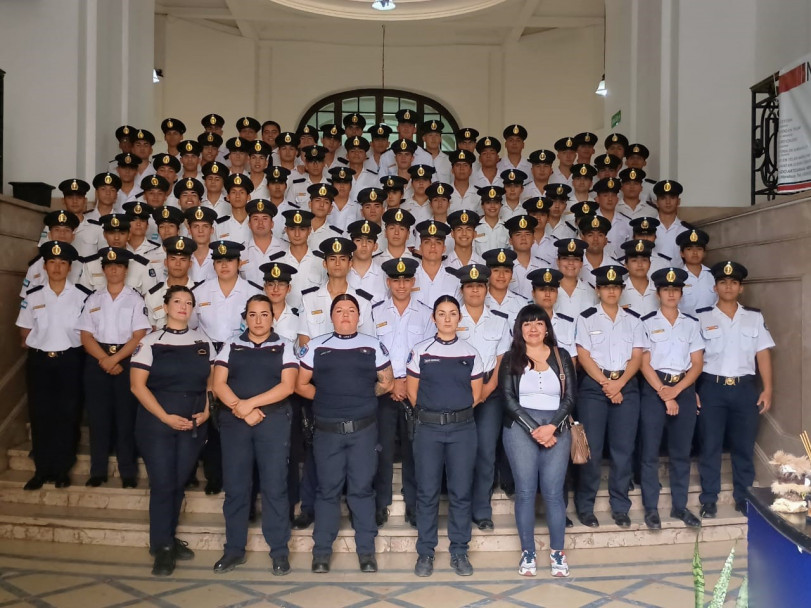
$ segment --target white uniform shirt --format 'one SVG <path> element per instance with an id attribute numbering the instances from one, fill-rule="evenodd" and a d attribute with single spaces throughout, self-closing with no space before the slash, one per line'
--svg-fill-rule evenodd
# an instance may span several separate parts
<path id="1" fill-rule="evenodd" d="M 390 175 L 396 175 L 398 170 L 395 160 L 395 155 L 393 150 L 389 149 L 381 155 L 379 166 L 379 177 L 384 177 Z M 423 148 L 418 146 L 413 155 L 412 165 L 422 164 L 434 166 L 434 158 Z"/>
<path id="2" fill-rule="evenodd" d="M 558 251 L 554 244 L 555 239 L 546 233 L 539 242 L 534 242 L 532 246 L 531 253 L 533 256 L 539 258 L 547 263 L 549 267 L 554 268 L 557 266 Z"/>
<path id="3" fill-rule="evenodd" d="M 415 275 L 415 283 L 412 296 L 433 310 L 434 302 L 442 295 L 452 295 L 458 299 L 460 287 L 458 278 L 447 272 L 444 263 L 438 270 L 434 279 L 430 278 L 421 265 L 417 268 Z"/>
<path id="4" fill-rule="evenodd" d="M 409 211 L 415 217 L 415 226 L 421 222 L 427 220 L 432 219 L 433 215 L 431 206 L 429 201 L 427 200 L 422 204 L 419 203 L 412 198 L 405 199 L 404 198 L 400 206 L 401 209 Z"/>
<path id="5" fill-rule="evenodd" d="M 288 251 L 278 257 L 274 256 L 273 261 L 287 264 L 297 269 L 297 273 L 292 275 L 291 289 L 286 299 L 288 305 L 301 311 L 302 301 L 302 292 L 312 287 L 317 287 L 326 283 L 327 277 L 323 258 L 317 256 L 309 249 L 300 262 Z"/>
<path id="6" fill-rule="evenodd" d="M 621 307 L 625 309 L 629 308 L 643 317 L 659 309 L 660 304 L 654 283 L 649 279 L 644 293 L 640 293 L 632 284 L 630 278 L 625 278 L 625 285 L 619 303 Z"/>
<path id="7" fill-rule="evenodd" d="M 327 285 L 324 284 L 314 291 L 305 290 L 302 296 L 302 306 L 299 312 L 299 328 L 298 333 L 311 339 L 334 331 L 334 326 L 331 320 L 330 310 L 333 299 L 328 290 Z M 360 310 L 358 332 L 371 336 L 376 335 L 371 313 L 371 300 L 357 293 L 350 285 L 345 293 L 353 296 L 357 299 Z"/>
<path id="8" fill-rule="evenodd" d="M 562 287 L 558 288 L 558 297 L 554 309 L 556 314 L 564 314 L 576 320 L 583 311 L 595 305 L 598 300 L 594 288 L 582 281 L 578 281 L 578 283 L 570 297 Z"/>
<path id="9" fill-rule="evenodd" d="M 623 265 L 621 262 L 607 254 L 604 250 L 601 262 L 595 265 L 590 262 L 587 254 L 584 254 L 583 259 L 583 265 L 579 275 L 579 278 L 591 286 L 593 286 L 595 282 L 595 278 L 591 271 L 605 265 Z"/>
<path id="10" fill-rule="evenodd" d="M 164 262 L 166 258 L 166 253 L 161 244 L 155 241 L 145 239 L 137 249 L 132 248 L 128 243 L 126 249 L 147 259 L 148 260 L 147 273 L 152 280 L 156 283 L 165 280 L 166 276 L 166 268 Z"/>
<path id="11" fill-rule="evenodd" d="M 575 332 L 576 328 L 575 319 L 567 315 L 558 313 L 554 313 L 551 319 L 554 333 L 559 348 L 565 349 L 572 357 L 577 357 L 577 352 L 575 338 Z"/>
<path id="12" fill-rule="evenodd" d="M 87 292 L 67 281 L 61 293 L 57 295 L 46 282 L 28 289 L 21 303 L 16 323 L 17 327 L 31 330 L 26 338 L 25 343 L 28 347 L 46 351 L 61 351 L 81 346 L 79 322 L 85 301 L 88 296 Z"/>
<path id="13" fill-rule="evenodd" d="M 297 343 L 298 337 L 299 317 L 297 309 L 292 308 L 286 304 L 284 308 L 277 319 L 274 319 L 272 327 L 274 332 L 293 343 Z"/>
<path id="14" fill-rule="evenodd" d="M 215 231 L 215 240 L 227 240 L 236 242 L 244 245 L 251 237 L 250 225 L 248 215 L 241 223 L 232 216 L 219 216 L 214 225 Z"/>
<path id="15" fill-rule="evenodd" d="M 574 218 L 573 214 L 565 213 L 557 225 L 553 227 L 549 222 L 545 228 L 545 233 L 553 239 L 553 242 L 559 240 L 577 238 L 579 233 L 573 222 L 574 222 Z"/>
<path id="16" fill-rule="evenodd" d="M 632 355 L 633 348 L 644 348 L 648 346 L 647 336 L 639 317 L 622 308 L 618 309 L 614 322 L 606 313 L 600 303 L 597 306 L 586 310 L 576 320 L 576 344 L 588 351 L 595 364 L 603 370 L 616 371 L 624 370 Z"/>
<path id="17" fill-rule="evenodd" d="M 97 342 L 108 344 L 123 344 L 129 341 L 135 331 L 151 329 L 146 313 L 144 301 L 140 294 L 126 285 L 114 300 L 106 288 L 97 291 L 88 296 L 78 326 L 78 330 L 90 332 Z"/>
<path id="18" fill-rule="evenodd" d="M 673 260 L 680 260 L 680 248 L 676 243 L 676 239 L 678 235 L 688 229 L 682 221 L 677 218 L 668 229 L 662 223 L 657 227 L 656 236 L 656 247 L 659 252 L 669 257 Z"/>
<path id="19" fill-rule="evenodd" d="M 44 259 L 38 255 L 29 264 L 22 286 L 19 296 L 25 299 L 26 292 L 34 287 L 48 283 L 48 277 L 44 267 Z M 83 264 L 79 261 L 75 261 L 71 264 L 67 280 L 74 285 L 79 284 Z"/>
<path id="20" fill-rule="evenodd" d="M 212 255 L 210 250 L 208 250 L 207 255 L 202 264 L 199 263 L 195 255 L 191 255 L 191 263 L 189 271 L 190 277 L 194 283 L 200 283 L 209 279 L 216 279 L 217 275 L 214 269 Z"/>
<path id="21" fill-rule="evenodd" d="M 510 289 L 519 294 L 528 300 L 532 299 L 532 283 L 526 278 L 528 273 L 538 269 L 548 268 L 551 265 L 546 261 L 539 258 L 529 257 L 531 258 L 526 268 L 516 259 L 513 266 L 513 276 L 510 285 Z"/>
<path id="22" fill-rule="evenodd" d="M 549 184 L 564 184 L 572 186 L 572 176 L 570 173 L 569 177 L 565 177 L 557 166 L 553 171 L 549 179 Z"/>
<path id="23" fill-rule="evenodd" d="M 473 243 L 474 249 L 478 255 L 482 255 L 483 253 L 492 249 L 503 248 L 509 248 L 509 232 L 500 220 L 493 228 L 484 220 L 476 227 L 476 236 Z"/>
<path id="24" fill-rule="evenodd" d="M 222 292 L 218 279 L 210 279 L 196 285 L 193 289 L 196 300 L 195 311 L 199 321 L 199 327 L 209 338 L 213 342 L 225 342 L 238 332 L 244 331 L 245 327 L 241 316 L 244 311 L 246 301 L 252 296 L 263 291 L 260 287 L 238 277 L 234 286 L 230 293 L 226 297 Z"/>
<path id="25" fill-rule="evenodd" d="M 469 261 L 464 263 L 459 258 L 455 250 L 451 248 L 444 262 L 445 266 L 458 269 L 467 264 L 480 264 L 485 265 L 485 262 L 483 258 L 473 250 Z"/>
<path id="26" fill-rule="evenodd" d="M 354 222 L 361 219 L 360 208 L 355 199 L 351 197 L 341 210 L 333 203 L 329 216 L 327 218 L 327 223 L 345 231 L 350 223 Z"/>
<path id="27" fill-rule="evenodd" d="M 622 194 L 620 191 L 619 196 L 620 199 L 616 207 L 616 211 L 627 217 L 631 220 L 641 217 L 650 217 L 658 219 L 658 209 L 655 204 L 649 202 L 644 198 L 644 193 L 640 195 L 640 200 L 636 207 L 632 209 L 622 198 Z"/>
<path id="28" fill-rule="evenodd" d="M 432 309 L 412 297 L 402 316 L 390 297 L 372 306 L 372 315 L 378 338 L 389 354 L 393 371 L 394 378 L 402 378 L 406 376 L 406 367 L 409 354 L 416 344 L 433 336 L 436 330 L 432 317 Z"/>
<path id="29" fill-rule="evenodd" d="M 482 368 L 485 373 L 492 371 L 496 365 L 498 356 L 502 355 L 509 350 L 511 342 L 511 334 L 507 317 L 504 313 L 491 311 L 485 306 L 478 322 L 474 322 L 464 305 L 462 305 L 460 322 L 457 331 L 457 336 L 467 342 L 477 350 L 482 360 Z"/>
<path id="30" fill-rule="evenodd" d="M 143 257 L 140 260 L 134 259 L 129 260 L 125 282 L 127 286 L 131 287 L 141 294 L 145 293 L 150 289 L 158 282 L 157 277 L 150 276 L 148 267 L 149 263 Z M 104 289 L 107 284 L 100 259 L 96 257 L 82 265 L 80 284 L 92 290 L 97 291 Z"/>
<path id="31" fill-rule="evenodd" d="M 467 189 L 463 196 L 459 191 L 455 183 L 451 182 L 451 184 L 454 188 L 454 191 L 451 195 L 450 200 L 449 213 L 464 210 L 473 211 L 481 216 L 483 213 L 481 203 L 481 198 L 470 181 Z"/>
<path id="32" fill-rule="evenodd" d="M 352 288 L 356 290 L 360 289 L 372 295 L 372 302 L 375 303 L 382 301 L 388 296 L 388 287 L 386 282 L 387 276 L 383 271 L 376 259 L 373 259 L 369 268 L 366 273 L 362 276 L 356 271 L 354 267 L 351 267 L 347 276 L 347 282 Z"/>
<path id="33" fill-rule="evenodd" d="M 508 289 L 501 304 L 488 292 L 485 298 L 485 306 L 492 311 L 497 311 L 507 315 L 508 326 L 511 334 L 514 326 L 515 320 L 519 311 L 524 307 L 531 303 L 527 298 L 515 292 Z"/>
<path id="34" fill-rule="evenodd" d="M 633 234 L 629 223 L 630 219 L 626 216 L 615 210 L 614 216 L 611 222 L 611 227 L 607 235 L 607 243 L 604 251 L 610 256 L 616 258 L 620 258 L 624 255 L 624 251 L 620 246 L 625 242 L 631 239 Z M 602 212 L 598 209 L 596 214 L 602 216 Z"/>
<path id="35" fill-rule="evenodd" d="M 686 315 L 680 311 L 676 321 L 673 325 L 657 310 L 646 315 L 642 319 L 648 338 L 649 343 L 647 349 L 651 356 L 651 367 L 655 370 L 668 374 L 680 374 L 690 369 L 691 365 L 690 357 L 692 353 L 703 350 L 704 346 L 700 333 L 698 320 L 692 316 Z"/>
<path id="36" fill-rule="evenodd" d="M 320 243 L 326 239 L 344 236 L 344 231 L 337 227 L 332 225 L 327 222 L 317 229 L 311 231 L 307 241 L 309 249 L 313 251 L 318 251 Z"/>
<path id="37" fill-rule="evenodd" d="M 531 174 L 532 164 L 527 160 L 522 158 L 517 165 L 513 165 L 513 164 L 506 155 L 498 162 L 497 169 L 500 175 L 503 171 L 514 170 L 519 170 L 527 175 L 530 182 L 532 173 Z"/>
<path id="38" fill-rule="evenodd" d="M 258 269 L 261 265 L 269 262 L 272 255 L 277 254 L 286 250 L 286 244 L 274 238 L 272 240 L 265 253 L 257 246 L 252 236 L 245 243 L 245 250 L 240 253 L 239 271 L 242 277 L 257 284 L 262 285 L 264 280 L 264 273 Z"/>
<path id="39" fill-rule="evenodd" d="M 715 280 L 708 267 L 702 265 L 701 269 L 698 276 L 694 275 L 688 268 L 688 276 L 683 291 L 683 295 L 678 308 L 688 314 L 695 314 L 696 310 L 703 308 L 714 306 L 718 298 L 717 294 L 714 289 L 715 284 Z"/>
<path id="40" fill-rule="evenodd" d="M 715 307 L 697 309 L 697 313 L 705 346 L 704 372 L 714 375 L 732 377 L 756 374 L 756 352 L 776 346 L 766 325 L 762 313 L 756 309 L 745 307 L 739 304 L 737 310 L 732 319 Z"/>

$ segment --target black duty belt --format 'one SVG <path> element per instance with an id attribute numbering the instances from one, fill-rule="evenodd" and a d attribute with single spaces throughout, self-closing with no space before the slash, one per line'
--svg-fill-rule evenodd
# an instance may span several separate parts
<path id="1" fill-rule="evenodd" d="M 704 373 L 703 375 L 709 379 L 717 384 L 720 384 L 726 386 L 735 386 L 748 379 L 752 377 L 751 375 L 747 375 L 735 377 L 729 377 L 716 375 L 712 374 Z"/>
<path id="2" fill-rule="evenodd" d="M 72 352 L 78 350 L 78 348 L 72 348 L 64 350 L 58 351 L 47 351 L 39 349 L 33 348 L 29 348 L 31 352 L 47 356 L 49 358 L 58 358 L 62 356 Z"/>
<path id="3" fill-rule="evenodd" d="M 456 411 L 450 411 L 440 412 L 421 409 L 417 409 L 417 419 L 422 423 L 444 425 L 456 423 L 466 422 L 474 418 L 473 408 L 470 407 L 465 409 Z"/>
<path id="4" fill-rule="evenodd" d="M 620 378 L 624 374 L 625 370 L 607 370 L 603 369 L 601 370 L 605 377 L 611 380 L 616 380 Z"/>
<path id="5" fill-rule="evenodd" d="M 125 344 L 115 344 L 99 343 L 99 344 L 104 351 L 109 355 L 112 355 L 118 352 Z"/>
<path id="6" fill-rule="evenodd" d="M 665 383 L 672 385 L 677 383 L 683 379 L 686 373 L 687 372 L 681 372 L 676 374 L 672 374 L 659 371 L 660 370 L 655 370 L 660 379 Z"/>
<path id="7" fill-rule="evenodd" d="M 314 424 L 316 429 L 326 432 L 341 434 L 352 434 L 368 427 L 377 421 L 377 416 L 369 416 L 369 417 L 357 420 L 351 420 L 335 422 L 327 422 L 316 418 Z"/>

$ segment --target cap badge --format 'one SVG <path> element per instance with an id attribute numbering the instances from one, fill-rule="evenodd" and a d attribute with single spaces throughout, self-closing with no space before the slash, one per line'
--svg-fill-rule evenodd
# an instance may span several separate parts
<path id="1" fill-rule="evenodd" d="M 695 230 L 693 230 L 690 235 L 689 237 L 689 241 L 694 243 L 697 242 L 698 242 L 698 236 Z"/>
<path id="2" fill-rule="evenodd" d="M 364 234 L 369 234 L 370 232 L 370 227 L 368 221 L 365 221 L 363 225 L 361 227 L 361 233 Z"/>
<path id="3" fill-rule="evenodd" d="M 209 123 L 212 125 L 216 125 L 217 121 L 215 115 L 212 114 L 209 119 Z"/>
<path id="4" fill-rule="evenodd" d="M 425 171 L 423 167 L 419 167 L 417 171 L 417 175 L 421 177 L 425 175 Z"/>
<path id="5" fill-rule="evenodd" d="M 143 131 L 139 130 L 136 136 L 138 139 L 142 139 L 145 137 Z"/>
<path id="6" fill-rule="evenodd" d="M 604 164 L 607 166 L 611 164 L 611 158 L 609 154 L 606 154 L 604 157 Z"/>
<path id="7" fill-rule="evenodd" d="M 541 160 L 542 161 L 546 159 L 546 153 L 542 151 L 539 155 L 539 160 Z"/>
<path id="8" fill-rule="evenodd" d="M 615 143 L 619 141 L 618 138 L 617 134 L 614 134 L 612 137 L 611 141 Z"/>
<path id="9" fill-rule="evenodd" d="M 464 133 L 464 137 L 467 139 L 471 139 L 472 137 L 471 133 L 469 130 L 465 130 Z"/>
<path id="10" fill-rule="evenodd" d="M 585 204 L 582 204 L 581 211 L 583 214 L 590 214 L 591 210 L 589 205 L 587 203 L 583 203 Z"/>
<path id="11" fill-rule="evenodd" d="M 241 185 L 242 183 L 242 179 L 238 174 L 234 179 L 233 181 L 234 185 Z"/>
<path id="12" fill-rule="evenodd" d="M 513 181 L 516 179 L 515 173 L 512 171 L 510 171 L 508 175 L 508 180 Z"/>
<path id="13" fill-rule="evenodd" d="M 607 183 L 608 188 L 614 188 L 615 184 L 614 180 L 613 179 L 609 179 Z"/>
<path id="14" fill-rule="evenodd" d="M 640 240 L 639 240 L 636 245 L 635 247 L 635 251 L 639 253 L 645 252 L 644 251 L 645 247 L 644 245 L 644 241 Z"/>
<path id="15" fill-rule="evenodd" d="M 67 218 L 66 214 L 62 211 L 60 211 L 58 216 L 57 221 L 59 224 L 63 224 L 67 222 Z"/>
<path id="16" fill-rule="evenodd" d="M 318 195 L 322 196 L 326 196 L 327 195 L 327 191 L 326 187 L 322 185 L 319 189 L 318 191 Z"/>
<path id="17" fill-rule="evenodd" d="M 439 195 L 443 195 L 445 191 L 443 186 L 441 185 L 440 184 L 437 188 L 437 194 Z"/>
<path id="18" fill-rule="evenodd" d="M 270 273 L 273 278 L 277 278 L 281 275 L 281 271 L 278 265 L 274 264 L 273 268 L 271 269 L 271 273 Z"/>
<path id="19" fill-rule="evenodd" d="M 158 177 L 152 177 L 150 181 L 150 184 L 153 186 L 158 186 L 159 184 L 159 180 L 156 178 Z"/>
<path id="20" fill-rule="evenodd" d="M 335 253 L 340 253 L 342 250 L 342 246 L 341 242 L 337 239 L 335 239 L 332 245 L 332 251 Z"/>
<path id="21" fill-rule="evenodd" d="M 395 214 L 394 219 L 395 221 L 400 222 L 402 221 L 404 217 L 402 211 L 398 209 Z"/>
<path id="22" fill-rule="evenodd" d="M 170 159 L 169 155 L 164 155 L 163 159 L 162 157 L 162 162 L 164 165 L 169 164 L 170 160 Z"/>
<path id="23" fill-rule="evenodd" d="M 256 152 L 261 152 L 262 148 L 262 146 L 260 142 L 258 141 L 254 143 L 254 148 Z"/>
<path id="24" fill-rule="evenodd" d="M 182 237 L 180 239 L 179 237 L 175 244 L 175 249 L 179 251 L 183 251 L 185 247 L 185 243 Z"/>
<path id="25" fill-rule="evenodd" d="M 520 133 L 518 125 L 515 125 L 513 128 L 512 133 L 516 135 Z"/>
<path id="26" fill-rule="evenodd" d="M 438 232 L 437 231 L 436 225 L 432 221 L 427 230 L 428 234 L 430 235 L 434 235 Z"/>
<path id="27" fill-rule="evenodd" d="M 115 261 L 117 258 L 116 252 L 114 250 L 110 249 L 106 255 L 106 259 L 110 261 Z"/>
<path id="28" fill-rule="evenodd" d="M 671 283 L 675 282 L 676 278 L 676 274 L 672 269 L 667 273 L 666 278 L 666 280 L 670 283 Z"/>
<path id="29" fill-rule="evenodd" d="M 245 118 L 243 118 L 242 123 L 243 126 L 249 126 L 250 124 L 250 122 L 247 117 Z"/>
<path id="30" fill-rule="evenodd" d="M 122 132 L 124 135 L 128 135 L 130 131 L 128 127 L 125 126 L 122 131 Z"/>
<path id="31" fill-rule="evenodd" d="M 559 185 L 556 190 L 556 194 L 559 195 L 563 195 L 564 193 L 564 189 L 562 185 Z"/>
<path id="32" fill-rule="evenodd" d="M 479 278 L 479 272 L 475 265 L 473 266 L 472 266 L 469 272 L 469 275 L 470 279 L 475 280 Z"/>
<path id="33" fill-rule="evenodd" d="M 565 142 L 566 147 L 571 147 L 573 146 L 573 142 L 571 138 L 567 138 L 566 143 Z"/>
<path id="34" fill-rule="evenodd" d="M 185 150 L 189 152 L 192 152 L 193 150 L 193 146 L 191 142 L 187 142 L 187 143 L 185 146 Z"/>
<path id="35" fill-rule="evenodd" d="M 169 209 L 165 207 L 162 211 L 161 213 L 161 217 L 165 219 L 168 218 L 169 218 L 170 214 Z"/>
<path id="36" fill-rule="evenodd" d="M 635 145 L 632 150 L 632 152 L 637 153 L 641 152 L 639 146 Z"/>
<path id="37" fill-rule="evenodd" d="M 260 200 L 257 204 L 256 207 L 257 211 L 261 212 L 264 211 L 265 207 L 265 206 L 264 202 Z"/>
<path id="38" fill-rule="evenodd" d="M 579 174 L 580 172 L 580 175 L 586 176 L 588 172 L 588 169 L 586 165 L 583 165 L 580 169 Z"/>
<path id="39" fill-rule="evenodd" d="M 525 217 L 521 217 L 519 220 L 518 225 L 521 229 L 527 228 L 527 224 L 528 225 Z"/>
<path id="40" fill-rule="evenodd" d="M 298 211 L 294 214 L 293 219 L 293 223 L 298 224 L 302 223 L 303 219 L 300 213 Z"/>
<path id="41" fill-rule="evenodd" d="M 407 150 L 408 146 L 408 145 L 406 140 L 402 140 L 400 143 L 400 149 L 403 150 Z"/>
<path id="42" fill-rule="evenodd" d="M 649 221 L 646 219 L 642 219 L 644 220 L 640 223 L 640 227 L 645 230 L 647 230 L 650 226 Z"/>
<path id="43" fill-rule="evenodd" d="M 438 126 L 436 122 L 437 121 L 432 121 L 430 126 L 431 130 L 437 130 Z"/>
<path id="44" fill-rule="evenodd" d="M 507 257 L 502 248 L 499 253 L 497 257 L 497 262 L 502 263 L 506 262 Z"/>
<path id="45" fill-rule="evenodd" d="M 543 276 L 543 281 L 546 283 L 551 283 L 553 279 L 553 277 L 550 271 L 548 270 L 547 269 Z"/>
<path id="46" fill-rule="evenodd" d="M 617 274 L 613 267 L 610 267 L 606 275 L 606 277 L 609 281 L 613 281 L 617 279 Z"/>
<path id="47" fill-rule="evenodd" d="M 69 188 L 73 191 L 78 191 L 78 184 L 76 179 L 74 179 L 71 184 Z"/>
<path id="48" fill-rule="evenodd" d="M 369 200 L 372 201 L 376 201 L 378 197 L 376 192 L 375 190 L 371 190 L 371 191 L 369 194 Z"/>
<path id="49" fill-rule="evenodd" d="M 664 188 L 663 188 L 665 192 L 669 192 L 672 188 L 672 187 L 669 181 L 664 184 Z"/>
<path id="50" fill-rule="evenodd" d="M 202 208 L 198 208 L 195 212 L 194 217 L 196 220 L 200 220 L 204 219 L 204 214 Z"/>
<path id="51" fill-rule="evenodd" d="M 353 114 L 351 118 L 351 122 L 353 123 L 357 123 L 358 121 L 358 116 L 355 114 Z"/>
<path id="52" fill-rule="evenodd" d="M 220 243 L 217 250 L 220 255 L 225 255 L 227 252 L 227 246 L 222 242 L 220 242 Z"/>
<path id="53" fill-rule="evenodd" d="M 460 216 L 460 220 L 462 224 L 467 224 L 469 220 L 469 216 L 466 211 L 463 211 L 461 215 Z"/>
<path id="54" fill-rule="evenodd" d="M 728 276 L 732 275 L 732 274 L 734 270 L 731 264 L 731 262 L 726 262 L 728 263 L 724 266 L 723 271 L 724 275 Z"/>
<path id="55" fill-rule="evenodd" d="M 383 135 L 385 134 L 385 130 L 381 127 L 378 127 L 377 132 L 378 135 Z"/>
<path id="56" fill-rule="evenodd" d="M 142 208 L 140 203 L 136 203 L 136 204 L 133 208 L 133 213 L 137 215 L 142 213 Z"/>
<path id="57" fill-rule="evenodd" d="M 292 141 L 292 139 L 289 133 L 287 135 L 286 133 L 283 141 L 286 143 L 291 143 Z"/>
<path id="58" fill-rule="evenodd" d="M 599 218 L 595 215 L 592 220 L 591 223 L 591 227 L 594 228 L 599 228 L 600 224 Z"/>
<path id="59" fill-rule="evenodd" d="M 193 190 L 194 188 L 194 181 L 193 183 L 192 179 L 188 179 L 185 185 L 187 190 Z"/>
<path id="60" fill-rule="evenodd" d="M 235 137 L 234 145 L 237 149 L 238 148 L 242 146 L 242 142 L 241 139 L 237 137 L 236 139 Z"/>
<path id="61" fill-rule="evenodd" d="M 567 247 L 568 252 L 575 252 L 577 247 L 576 243 L 575 243 L 574 239 L 570 239 L 570 241 Z"/>
<path id="62" fill-rule="evenodd" d="M 216 164 L 214 164 L 211 168 L 211 173 L 216 174 L 219 172 L 219 166 Z"/>
<path id="63" fill-rule="evenodd" d="M 214 136 L 212 133 L 208 133 L 206 137 L 206 141 L 210 143 L 213 143 L 214 141 Z"/>
<path id="64" fill-rule="evenodd" d="M 344 179 L 345 179 L 347 175 L 345 170 L 342 167 L 339 171 L 338 176 L 339 178 Z"/>
<path id="65" fill-rule="evenodd" d="M 57 256 L 61 254 L 61 247 L 57 244 L 55 243 L 52 248 L 51 251 L 52 255 Z"/>
<path id="66" fill-rule="evenodd" d="M 497 198 L 497 193 L 494 188 L 491 188 L 488 193 L 489 198 L 493 199 Z"/>
<path id="67" fill-rule="evenodd" d="M 402 259 L 400 259 L 396 265 L 396 269 L 398 273 L 404 273 L 406 270 L 406 266 Z"/>
<path id="68" fill-rule="evenodd" d="M 282 175 L 281 174 L 278 168 L 274 168 L 272 175 L 274 178 L 278 178 Z"/>
<path id="69" fill-rule="evenodd" d="M 108 185 L 112 183 L 112 178 L 110 174 L 106 174 L 104 178 L 104 183 Z"/>
<path id="70" fill-rule="evenodd" d="M 114 216 L 115 217 L 112 217 L 110 222 L 111 226 L 115 228 L 119 227 L 120 223 L 120 222 L 118 218 Z"/>
<path id="71" fill-rule="evenodd" d="M 587 143 L 591 141 L 591 135 L 587 133 L 584 138 L 584 141 L 587 142 Z"/>
<path id="72" fill-rule="evenodd" d="M 333 135 L 337 135 L 337 128 L 338 127 L 334 126 L 330 129 L 330 134 Z"/>
<path id="73" fill-rule="evenodd" d="M 484 146 L 490 146 L 493 144 L 488 136 L 486 139 L 485 137 L 484 143 L 483 141 Z"/>
<path id="74" fill-rule="evenodd" d="M 133 161 L 131 154 L 127 154 L 124 158 L 124 162 L 127 164 L 132 164 L 132 160 Z"/>
<path id="75" fill-rule="evenodd" d="M 411 116 L 410 111 L 406 110 L 406 112 L 404 114 L 404 118 L 407 119 L 407 120 L 411 118 Z"/>
<path id="76" fill-rule="evenodd" d="M 544 208 L 544 201 L 540 198 L 539 198 L 536 203 L 536 209 L 541 210 L 545 209 Z"/>

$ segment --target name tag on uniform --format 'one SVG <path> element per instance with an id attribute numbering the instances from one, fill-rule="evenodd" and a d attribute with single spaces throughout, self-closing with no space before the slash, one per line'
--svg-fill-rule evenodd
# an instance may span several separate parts
<path id="1" fill-rule="evenodd" d="M 603 333 L 601 330 L 594 330 L 589 332 L 589 335 L 599 335 Z"/>
<path id="2" fill-rule="evenodd" d="M 159 311 L 163 309 L 163 306 L 159 306 L 154 308 L 153 307 L 153 312 L 155 312 Z"/>
<path id="3" fill-rule="evenodd" d="M 376 325 L 376 328 L 380 328 L 383 327 L 387 325 L 387 322 L 385 321 Z"/>
<path id="4" fill-rule="evenodd" d="M 466 327 L 458 327 L 456 331 L 459 332 L 463 331 L 467 331 L 469 329 Z"/>
<path id="5" fill-rule="evenodd" d="M 240 267 L 248 263 L 248 260 L 243 260 L 239 262 L 239 265 Z"/>
<path id="6" fill-rule="evenodd" d="M 220 235 L 220 240 L 223 240 L 231 234 L 229 233 L 225 233 Z"/>
<path id="7" fill-rule="evenodd" d="M 208 306 L 212 303 L 208 302 L 201 302 L 199 305 L 201 307 Z"/>
<path id="8" fill-rule="evenodd" d="M 665 330 L 663 329 L 652 330 L 651 334 L 657 334 L 665 332 Z"/>
<path id="9" fill-rule="evenodd" d="M 622 305 L 621 308 L 625 309 L 630 308 L 631 305 L 629 304 L 625 304 L 627 305 Z"/>
<path id="10" fill-rule="evenodd" d="M 475 233 L 475 238 L 479 238 L 485 236 L 485 233 L 477 233 L 479 232 Z"/>
<path id="11" fill-rule="evenodd" d="M 97 308 L 93 308 L 89 311 L 91 314 L 100 310 L 101 310 L 101 307 L 95 307 Z"/>
<path id="12" fill-rule="evenodd" d="M 92 273 L 92 276 L 95 277 L 101 277 L 105 275 L 102 273 Z"/>
<path id="13" fill-rule="evenodd" d="M 41 309 L 46 307 L 46 305 L 44 304 L 40 305 L 38 305 L 34 307 L 33 306 L 33 310 Z"/>
<path id="14" fill-rule="evenodd" d="M 33 278 L 38 279 L 41 277 L 41 274 L 37 273 L 39 274 L 35 274 Z M 25 282 L 27 286 L 28 282 L 27 279 Z"/>
<path id="15" fill-rule="evenodd" d="M 412 290 L 412 292 L 416 292 L 420 291 L 420 287 L 413 287 Z"/>
<path id="16" fill-rule="evenodd" d="M 324 313 L 323 312 L 323 311 L 319 309 L 320 310 L 313 310 L 311 314 L 315 315 Z"/>
<path id="17" fill-rule="evenodd" d="M 705 328 L 706 331 L 710 331 L 718 329 L 719 326 L 715 325 L 714 326 L 710 326 Z"/>

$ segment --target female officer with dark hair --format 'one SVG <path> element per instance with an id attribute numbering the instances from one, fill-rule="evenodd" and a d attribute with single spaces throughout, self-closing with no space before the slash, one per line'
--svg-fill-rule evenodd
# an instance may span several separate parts
<path id="1" fill-rule="evenodd" d="M 245 561 L 254 462 L 257 466 L 262 496 L 262 531 L 271 550 L 272 573 L 277 576 L 289 573 L 290 567 L 288 560 L 290 531 L 289 508 L 287 494 L 287 460 L 290 446 L 291 408 L 288 398 L 294 391 L 298 367 L 292 343 L 272 331 L 273 317 L 270 300 L 262 293 L 247 299 L 243 315 L 247 329 L 238 337 L 226 343 L 216 359 L 213 381 L 214 391 L 227 408 L 219 415 L 225 496 L 223 509 L 226 525 L 226 539 L 224 555 L 214 566 L 214 572 L 221 573 L 230 571 Z"/>
<path id="2" fill-rule="evenodd" d="M 209 412 L 206 401 L 215 351 L 210 341 L 201 331 L 189 329 L 188 322 L 195 305 L 194 295 L 188 287 L 177 285 L 169 288 L 164 298 L 167 319 L 165 328 L 148 334 L 137 347 L 131 358 L 130 382 L 132 392 L 143 407 L 138 410 L 136 424 L 137 445 L 145 463 L 150 483 L 150 551 L 155 557 L 152 574 L 158 576 L 168 576 L 173 573 L 176 560 L 190 560 L 195 556 L 184 542 L 175 537 L 181 507 L 184 497 L 184 487 L 206 437 Z"/>
<path id="3" fill-rule="evenodd" d="M 360 568 L 363 572 L 377 572 L 374 540 L 376 536 L 374 481 L 377 465 L 377 397 L 392 390 L 393 374 L 387 353 L 376 338 L 358 332 L 360 305 L 353 295 L 344 293 L 335 297 L 329 310 L 334 331 L 313 338 L 299 352 L 301 368 L 298 375 L 296 392 L 306 399 L 313 399 L 314 429 L 313 451 L 318 481 L 316 499 L 312 572 L 328 573 L 332 547 L 340 526 L 340 500 L 343 489 L 347 485 L 347 503 L 351 513 Z"/>
<path id="4" fill-rule="evenodd" d="M 483 380 L 482 360 L 475 348 L 456 335 L 461 317 L 460 303 L 452 296 L 444 295 L 437 299 L 433 308 L 433 319 L 437 328 L 436 336 L 417 344 L 410 354 L 407 365 L 407 391 L 409 402 L 415 405 L 418 422 L 413 443 L 417 485 L 416 514 L 418 532 L 417 551 L 419 556 L 415 568 L 415 575 L 424 577 L 432 575 L 435 549 L 437 542 L 438 508 L 443 472 L 447 473 L 447 486 L 449 501 L 448 534 L 450 540 L 451 566 L 459 576 L 468 576 L 474 573 L 467 554 L 471 534 L 472 488 L 477 445 L 477 434 L 472 407 L 481 399 Z"/>

